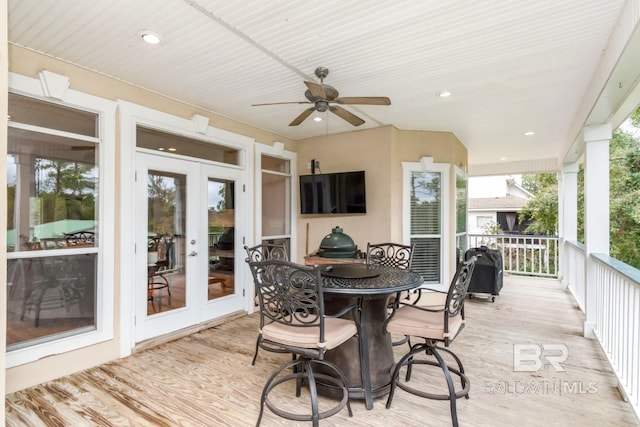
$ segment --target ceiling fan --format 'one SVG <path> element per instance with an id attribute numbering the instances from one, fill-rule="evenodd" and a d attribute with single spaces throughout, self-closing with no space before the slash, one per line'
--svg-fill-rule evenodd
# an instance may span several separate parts
<path id="1" fill-rule="evenodd" d="M 254 104 L 251 106 L 257 106 L 287 104 L 313 104 L 313 106 L 305 110 L 292 121 L 288 126 L 296 126 L 301 123 L 315 111 L 321 112 L 330 111 L 354 126 L 362 125 L 366 121 L 338 105 L 331 104 L 352 105 L 390 105 L 392 101 L 387 97 L 339 97 L 339 92 L 333 87 L 323 83 L 324 78 L 328 76 L 329 70 L 324 67 L 317 67 L 314 74 L 320 79 L 320 83 L 307 81 L 304 82 L 307 87 L 305 94 L 308 101 L 283 102 L 259 104 Z"/>

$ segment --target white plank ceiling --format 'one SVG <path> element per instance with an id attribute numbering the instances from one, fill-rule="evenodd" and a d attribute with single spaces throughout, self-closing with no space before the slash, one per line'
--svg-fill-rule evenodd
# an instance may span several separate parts
<path id="1" fill-rule="evenodd" d="M 625 0 L 324 0 L 261 0 L 241 1 L 219 0 L 9 0 L 9 41 L 198 106 L 293 139 L 388 125 L 409 130 L 451 131 L 468 147 L 470 164 L 534 161 L 548 159 L 561 160 L 575 135 L 571 135 L 583 100 L 624 8 Z M 321 65 L 331 70 L 325 81 L 340 91 L 340 96 L 389 96 L 391 106 L 360 105 L 344 107 L 367 121 L 357 129 L 333 114 L 321 124 L 309 119 L 294 128 L 287 125 L 309 105 L 292 104 L 252 107 L 257 103 L 305 101 L 303 80 L 317 81 L 313 70 Z M 162 43 L 153 47 L 142 42 L 137 34 L 146 29 L 162 35 Z M 443 89 L 453 92 L 447 99 L 436 96 Z M 525 131 L 536 131 L 534 136 L 523 136 Z"/>

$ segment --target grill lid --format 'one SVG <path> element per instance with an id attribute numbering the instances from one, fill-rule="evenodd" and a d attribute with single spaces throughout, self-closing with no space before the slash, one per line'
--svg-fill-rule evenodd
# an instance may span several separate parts
<path id="1" fill-rule="evenodd" d="M 333 258 L 350 258 L 356 256 L 357 248 L 353 240 L 347 235 L 343 233 L 343 229 L 341 227 L 337 226 L 332 229 L 332 233 L 325 236 L 321 242 L 320 247 L 317 254 L 322 257 Z"/>

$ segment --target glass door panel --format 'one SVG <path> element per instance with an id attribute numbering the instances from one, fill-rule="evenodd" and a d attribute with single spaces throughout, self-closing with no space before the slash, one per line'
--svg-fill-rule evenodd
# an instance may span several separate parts
<path id="1" fill-rule="evenodd" d="M 161 155 L 138 153 L 136 157 L 137 179 L 136 215 L 138 223 L 136 230 L 136 247 L 144 249 L 136 251 L 136 343 L 141 341 L 241 311 L 245 300 L 243 291 L 247 278 L 239 263 L 244 263 L 242 237 L 245 233 L 243 224 L 238 222 L 238 212 L 246 212 L 246 194 L 237 190 L 242 187 L 241 170 Z"/>
<path id="2" fill-rule="evenodd" d="M 207 299 L 211 300 L 235 294 L 235 181 L 213 178 L 209 178 L 207 184 L 207 208 L 208 222 L 207 233 L 209 260 L 207 290 Z"/>
<path id="3" fill-rule="evenodd" d="M 187 202 L 186 197 L 186 175 L 153 170 L 149 170 L 147 182 L 148 215 L 147 228 L 147 315 L 175 309 L 185 307 L 186 303 L 185 280 L 185 223 Z"/>

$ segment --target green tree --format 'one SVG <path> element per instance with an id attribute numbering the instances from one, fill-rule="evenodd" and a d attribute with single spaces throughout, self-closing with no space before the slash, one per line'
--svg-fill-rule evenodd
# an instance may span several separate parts
<path id="1" fill-rule="evenodd" d="M 632 134 L 623 130 L 618 130 L 613 134 L 610 144 L 610 255 L 636 268 L 640 268 L 640 140 Z M 557 225 L 557 179 L 554 173 L 523 176 L 523 187 L 533 193 L 534 197 L 520 213 L 520 221 L 529 218 L 534 222 L 526 231 L 543 234 L 555 234 Z M 584 170 L 581 164 L 578 174 L 578 228 L 577 233 L 579 241 L 584 242 Z M 640 108 L 631 117 L 630 122 L 635 126 L 640 125 Z"/>
<path id="2" fill-rule="evenodd" d="M 557 175 L 554 173 L 543 173 L 541 174 L 523 176 L 523 187 L 533 194 L 534 196 L 520 212 L 519 217 L 520 222 L 531 221 L 525 232 L 543 235 L 555 235 L 557 232 L 558 208 L 558 188 Z"/>
<path id="3" fill-rule="evenodd" d="M 96 187 L 95 168 L 93 164 L 37 158 L 34 169 L 36 175 L 35 186 L 36 196 L 42 200 L 42 223 L 66 219 L 94 219 L 95 209 L 95 199 Z"/>
<path id="4" fill-rule="evenodd" d="M 640 142 L 629 133 L 622 131 L 617 131 L 612 138 L 610 148 L 610 252 L 611 256 L 637 268 L 640 268 Z"/>
<path id="5" fill-rule="evenodd" d="M 640 127 L 640 108 L 637 108 L 632 114 L 630 117 L 631 123 L 632 125 L 636 127 Z"/>

